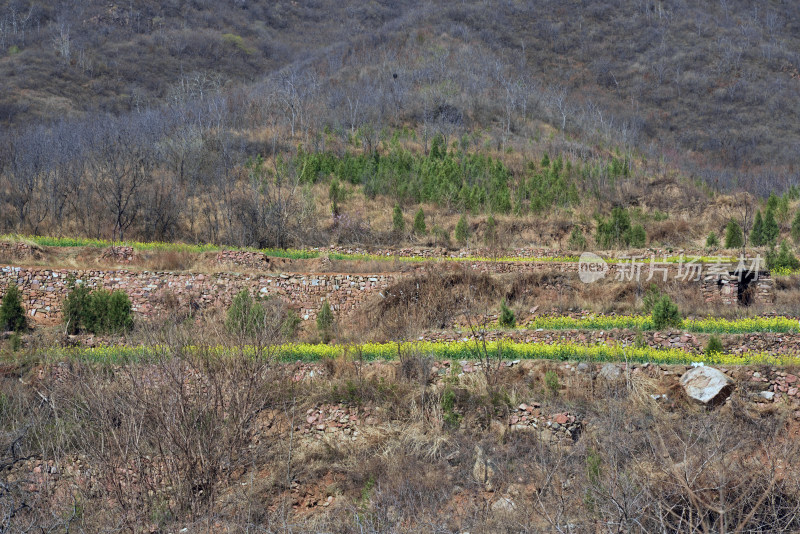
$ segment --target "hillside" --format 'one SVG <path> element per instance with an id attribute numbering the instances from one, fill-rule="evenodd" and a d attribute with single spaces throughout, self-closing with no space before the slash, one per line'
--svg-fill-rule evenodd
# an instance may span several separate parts
<path id="1" fill-rule="evenodd" d="M 2 121 L 17 125 L 100 112 L 119 114 L 162 106 L 166 101 L 191 100 L 222 90 L 227 93 L 279 75 L 285 67 L 303 72 L 309 99 L 349 109 L 322 121 L 332 126 L 373 119 L 379 128 L 391 122 L 437 118 L 443 109 L 448 122 L 467 129 L 496 127 L 530 136 L 525 119 L 541 118 L 585 140 L 600 134 L 616 146 L 636 146 L 653 159 L 664 157 L 719 187 L 742 186 L 763 194 L 794 182 L 793 158 L 800 139 L 797 125 L 799 12 L 793 3 L 774 3 L 759 9 L 746 2 L 704 2 L 700 4 L 633 2 L 565 2 L 499 3 L 489 11 L 483 3 L 457 2 L 423 6 L 412 3 L 284 2 L 193 2 L 108 4 L 94 1 L 56 6 L 43 2 L 17 0 L 0 3 L 0 68 Z"/>
<path id="2" fill-rule="evenodd" d="M 400 9 L 377 4 L 367 8 L 359 8 L 347 3 L 319 2 L 312 3 L 227 1 L 223 2 L 161 2 L 145 1 L 113 3 L 94 1 L 61 3 L 13 0 L 0 2 L 0 79 L 3 83 L 0 104 L 0 120 L 8 125 L 84 116 L 93 112 L 123 113 L 160 106 L 172 99 L 194 99 L 223 88 L 231 89 L 260 79 L 266 74 L 307 56 L 312 52 L 343 40 L 353 29 L 365 28 L 362 24 L 380 24 L 398 15 Z M 347 29 L 328 23 L 330 19 L 351 21 Z"/>
<path id="3" fill-rule="evenodd" d="M 0 0 L 0 532 L 263 533 L 696 533 L 800 532 L 800 181 L 800 5 L 794 2 L 608 0 L 460 1 L 68 0 Z"/>

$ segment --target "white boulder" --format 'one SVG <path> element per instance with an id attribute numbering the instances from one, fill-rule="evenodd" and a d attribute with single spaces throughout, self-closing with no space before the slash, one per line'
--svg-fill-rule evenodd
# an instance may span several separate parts
<path id="1" fill-rule="evenodd" d="M 734 387 L 733 381 L 726 375 L 713 367 L 701 366 L 692 369 L 686 372 L 681 379 L 681 384 L 689 397 L 703 404 L 717 403 L 725 399 L 730 393 Z"/>

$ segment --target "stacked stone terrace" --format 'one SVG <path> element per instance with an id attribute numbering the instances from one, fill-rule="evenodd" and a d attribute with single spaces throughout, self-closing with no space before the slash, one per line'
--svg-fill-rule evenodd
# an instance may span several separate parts
<path id="1" fill-rule="evenodd" d="M 256 251 L 223 251 L 218 254 L 217 261 L 229 271 L 244 270 L 249 272 L 225 272 L 209 274 L 178 272 L 137 271 L 132 269 L 110 270 L 84 269 L 54 269 L 8 265 L 0 267 L 0 293 L 11 282 L 16 283 L 22 291 L 28 313 L 37 321 L 59 318 L 62 301 L 68 292 L 68 282 L 72 277 L 93 288 L 119 289 L 129 293 L 136 313 L 149 316 L 164 310 L 165 303 L 177 300 L 180 304 L 201 310 L 211 307 L 227 307 L 235 294 L 243 289 L 284 299 L 306 320 L 314 319 L 324 300 L 328 300 L 335 311 L 347 315 L 368 299 L 377 296 L 408 274 L 402 273 L 381 274 L 291 273 L 262 272 L 269 268 L 276 269 L 274 259 Z M 740 284 L 747 284 L 751 302 L 758 300 L 771 301 L 774 291 L 773 282 L 766 271 L 758 271 L 758 277 L 741 282 L 734 264 L 713 265 L 714 273 L 686 276 L 688 283 L 697 283 L 708 300 L 719 299 L 731 304 L 741 300 Z M 549 272 L 579 272 L 579 262 L 529 261 L 460 261 L 456 265 L 489 274 Z M 643 260 L 639 264 L 610 263 L 603 279 L 597 282 L 639 280 L 644 283 L 666 277 L 670 279 L 685 275 L 685 267 L 675 264 L 662 264 L 654 269 Z M 34 254 L 28 245 L 13 244 L 15 253 L 22 255 Z M 415 270 L 430 268 L 431 262 L 421 262 Z"/>

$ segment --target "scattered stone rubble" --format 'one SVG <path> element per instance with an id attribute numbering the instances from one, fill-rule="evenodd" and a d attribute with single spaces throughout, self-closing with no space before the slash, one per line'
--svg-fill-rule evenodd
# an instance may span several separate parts
<path id="1" fill-rule="evenodd" d="M 41 250 L 37 247 L 21 242 L 0 241 L 0 258 L 8 260 L 22 260 L 41 259 L 42 255 Z"/>
<path id="2" fill-rule="evenodd" d="M 324 435 L 336 434 L 340 437 L 355 440 L 359 437 L 361 425 L 374 426 L 379 421 L 375 414 L 380 412 L 380 408 L 365 408 L 343 404 L 332 405 L 324 404 L 314 408 L 308 409 L 305 415 L 305 420 L 295 429 L 304 434 L 309 434 L 318 439 L 322 439 Z"/>
<path id="3" fill-rule="evenodd" d="M 696 367 L 676 365 L 634 364 L 617 363 L 600 366 L 596 370 L 612 380 L 619 374 L 644 375 L 655 379 L 669 378 L 676 382 L 712 371 L 724 384 L 722 396 L 729 396 L 732 384 L 754 404 L 782 404 L 791 410 L 795 419 L 800 421 L 800 379 L 794 370 L 766 366 L 726 368 Z M 311 441 L 331 439 L 353 441 L 366 437 L 370 431 L 392 423 L 390 414 L 378 406 L 338 404 L 318 404 L 295 416 L 294 430 Z M 92 469 L 82 457 L 73 457 L 57 463 L 33 458 L 21 461 L 2 473 L 4 482 L 19 484 L 22 489 L 31 492 L 61 492 L 69 498 L 69 488 L 75 485 L 90 490 L 102 482 L 97 471 Z M 493 427 L 499 431 L 536 432 L 547 445 L 569 447 L 579 440 L 587 426 L 580 413 L 572 411 L 544 413 L 542 403 L 530 400 L 509 409 Z M 431 371 L 431 380 L 441 386 L 448 375 L 482 372 L 480 362 L 435 362 Z M 494 466 L 489 462 L 481 461 L 481 453 L 477 450 L 473 476 L 486 486 L 487 491 L 494 491 L 492 480 Z M 294 367 L 295 379 L 304 380 L 324 379 L 324 365 L 298 362 Z M 277 410 L 272 414 L 265 415 L 263 424 L 258 427 L 258 432 L 284 431 L 288 428 L 285 411 Z M 587 373 L 590 367 L 584 362 L 564 362 L 552 365 L 562 378 Z M 315 494 L 297 502 L 315 505 L 330 506 L 334 499 L 329 496 Z M 503 368 L 520 367 L 532 373 L 541 362 L 521 361 L 502 361 Z M 513 491 L 499 498 L 496 511 L 513 511 Z M 651 395 L 654 399 L 669 403 L 668 394 Z M 119 476 L 135 477 L 136 473 L 129 470 Z M 60 368 L 51 366 L 50 373 L 58 374 Z M 375 362 L 363 364 L 368 366 L 385 364 Z"/>
<path id="4" fill-rule="evenodd" d="M 531 402 L 530 404 L 524 403 L 513 409 L 508 419 L 508 425 L 511 430 L 538 430 L 541 436 L 551 441 L 556 441 L 567 444 L 578 439 L 583 425 L 578 415 L 568 412 L 546 415 L 541 412 L 541 404 L 537 402 Z"/>
<path id="5" fill-rule="evenodd" d="M 135 251 L 133 247 L 127 246 L 112 246 L 103 250 L 101 257 L 107 260 L 120 264 L 129 264 L 135 260 Z"/>

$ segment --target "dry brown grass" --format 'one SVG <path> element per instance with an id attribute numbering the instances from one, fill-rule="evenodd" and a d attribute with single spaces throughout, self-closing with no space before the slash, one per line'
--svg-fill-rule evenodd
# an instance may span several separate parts
<path id="1" fill-rule="evenodd" d="M 677 247 L 688 242 L 696 236 L 693 228 L 688 221 L 681 219 L 669 219 L 665 221 L 654 222 L 648 225 L 647 229 L 648 243 L 653 244 L 657 243 L 663 246 Z"/>
<path id="2" fill-rule="evenodd" d="M 1 404 L 3 463 L 11 460 L 15 477 L 24 462 L 14 461 L 6 441 L 21 435 L 16 454 L 54 462 L 63 475 L 47 491 L 31 492 L 13 476 L 4 483 L 12 490 L 0 496 L 0 510 L 24 501 L 34 504 L 11 519 L 12 530 L 23 524 L 49 528 L 69 516 L 73 528 L 93 531 L 111 523 L 173 531 L 185 528 L 242 531 L 283 532 L 281 525 L 292 524 L 294 531 L 387 532 L 402 524 L 402 532 L 448 532 L 549 531 L 568 524 L 581 531 L 601 531 L 611 523 L 628 532 L 651 532 L 664 522 L 675 532 L 696 532 L 721 521 L 716 509 L 726 508 L 733 523 L 784 531 L 800 528 L 800 453 L 787 434 L 786 408 L 759 410 L 743 388 L 728 405 L 711 412 L 683 399 L 676 374 L 625 373 L 614 383 L 596 378 L 600 365 L 590 363 L 589 372 L 569 371 L 559 362 L 526 362 L 499 373 L 496 388 L 484 371 L 431 379 L 423 354 L 408 354 L 405 361 L 362 367 L 356 356 L 325 363 L 329 372 L 314 380 L 294 381 L 295 365 L 273 366 L 248 360 L 183 357 L 178 350 L 170 359 L 111 370 L 73 362 L 38 368 L 23 383 L 12 373 L 0 374 L 0 388 L 9 401 Z M 583 422 L 582 432 L 570 444 L 552 441 L 538 430 L 509 430 L 506 417 L 510 409 L 522 403 L 537 403 L 543 415 L 572 412 Z M 353 439 L 339 432 L 300 432 L 307 411 L 322 403 L 354 407 L 371 412 L 373 422 L 359 425 L 360 437 Z M 95 474 L 96 484 L 73 487 L 73 459 L 80 456 L 82 468 Z M 453 410 L 461 416 L 456 425 L 444 423 L 442 399 L 445 390 L 455 391 Z M 474 475 L 477 460 L 489 470 L 491 491 Z M 557 372 L 561 387 L 554 393 L 543 384 L 546 371 Z M 509 499 L 514 508 L 505 511 L 494 504 L 501 498 Z M 75 515 L 73 498 L 80 498 L 83 513 Z M 651 395 L 667 393 L 670 402 L 655 401 Z"/>
<path id="3" fill-rule="evenodd" d="M 416 332 L 423 329 L 447 327 L 456 317 L 488 310 L 496 306 L 504 292 L 503 284 L 492 277 L 458 266 L 450 266 L 446 269 L 431 269 L 399 281 L 357 312 L 352 322 L 357 334 L 365 338 L 408 339 Z"/>
<path id="4" fill-rule="evenodd" d="M 800 316 L 800 276 L 795 275 L 793 276 L 781 276 L 775 277 L 775 301 L 774 306 L 777 312 L 792 316 Z"/>
<path id="5" fill-rule="evenodd" d="M 148 270 L 167 271 L 179 271 L 194 270 L 197 265 L 198 261 L 200 255 L 193 253 L 172 251 L 154 252 L 138 252 L 135 257 L 135 264 L 140 267 Z"/>

